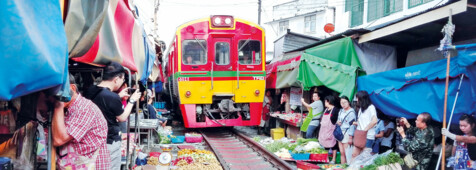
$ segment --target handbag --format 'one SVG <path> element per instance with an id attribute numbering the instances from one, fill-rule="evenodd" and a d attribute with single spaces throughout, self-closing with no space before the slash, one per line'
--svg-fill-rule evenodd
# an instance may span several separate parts
<path id="1" fill-rule="evenodd" d="M 336 125 L 335 130 L 334 128 L 333 134 L 336 140 L 341 141 L 343 140 L 344 136 L 344 134 L 343 134 L 339 125 Z M 344 117 L 343 121 L 345 121 L 346 117 L 352 112 L 350 112 Z M 348 129 L 346 129 L 345 133 L 346 133 Z"/>
<path id="2" fill-rule="evenodd" d="M 353 140 L 354 146 L 362 149 L 365 148 L 366 143 L 367 133 L 369 131 L 358 130 L 356 129 L 354 133 L 354 138 Z"/>
<path id="3" fill-rule="evenodd" d="M 406 165 L 411 169 L 415 167 L 418 163 L 418 161 L 414 160 L 411 153 L 407 154 L 404 158 L 405 165 Z"/>

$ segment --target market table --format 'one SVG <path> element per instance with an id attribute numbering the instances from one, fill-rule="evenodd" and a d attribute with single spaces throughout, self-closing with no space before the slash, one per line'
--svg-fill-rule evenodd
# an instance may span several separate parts
<path id="1" fill-rule="evenodd" d="M 152 132 L 158 128 L 159 126 L 159 120 L 157 119 L 139 119 L 138 127 L 139 139 L 139 144 L 140 142 L 140 134 L 146 134 L 147 136 L 147 148 L 150 148 L 151 138 Z M 135 121 L 131 120 L 131 125 L 134 125 L 135 125 Z M 135 129 L 135 127 L 133 126 L 131 126 L 130 129 Z M 146 130 L 146 132 L 141 132 L 141 129 Z"/>
<path id="2" fill-rule="evenodd" d="M 277 127 L 280 127 L 281 124 L 283 124 L 285 130 L 286 136 L 286 137 L 291 138 L 295 140 L 299 137 L 300 137 L 300 128 L 302 124 L 302 117 L 301 113 L 293 113 L 285 114 L 277 113 L 273 113 L 269 115 L 277 120 Z"/>

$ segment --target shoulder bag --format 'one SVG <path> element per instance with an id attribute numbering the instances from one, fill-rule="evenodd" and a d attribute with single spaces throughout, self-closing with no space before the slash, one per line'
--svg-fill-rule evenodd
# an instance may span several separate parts
<path id="1" fill-rule="evenodd" d="M 336 139 L 336 140 L 341 141 L 343 140 L 344 136 L 344 135 L 347 131 L 349 129 L 346 129 L 345 133 L 342 133 L 341 129 L 339 125 L 336 125 L 335 130 L 334 129 L 333 134 Z M 344 122 L 346 118 L 350 113 L 350 111 L 344 118 L 342 123 L 344 123 Z"/>
<path id="2" fill-rule="evenodd" d="M 354 136 L 353 140 L 354 146 L 362 149 L 365 148 L 366 143 L 367 139 L 367 132 L 369 131 L 359 130 L 356 128 L 356 130 L 354 132 Z M 360 112 L 359 115 L 358 117 L 360 117 Z M 358 119 L 359 118 L 355 119 L 358 120 Z"/>

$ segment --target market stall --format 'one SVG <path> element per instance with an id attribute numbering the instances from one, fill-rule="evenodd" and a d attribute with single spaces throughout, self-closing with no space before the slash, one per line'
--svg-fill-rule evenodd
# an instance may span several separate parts
<path id="1" fill-rule="evenodd" d="M 72 61 L 100 67 L 114 61 L 119 63 L 129 70 L 128 77 L 129 82 L 127 87 L 132 87 L 131 78 L 135 75 L 135 84 L 139 87 L 138 82 L 143 84 L 147 89 L 147 82 L 153 68 L 156 56 L 156 46 L 155 41 L 151 42 L 148 36 L 144 30 L 144 26 L 138 18 L 138 14 L 136 10 L 130 10 L 136 8 L 127 1 L 119 0 L 113 0 L 109 1 L 72 1 L 68 3 L 69 7 L 65 14 L 66 17 L 64 25 L 68 39 L 68 47 L 69 57 Z M 84 74 L 80 74 L 80 77 L 93 77 L 89 67 L 81 68 L 75 67 L 75 72 L 88 72 Z M 133 147 L 126 144 L 126 155 L 131 155 L 127 151 L 134 151 Z M 142 106 L 137 106 L 134 111 L 138 113 Z M 138 126 L 138 115 L 135 122 L 132 126 Z M 138 134 L 140 128 L 136 127 L 134 133 Z M 131 140 L 130 138 L 124 141 L 131 141 L 135 142 L 140 140 Z M 100 68 L 98 78 L 102 76 Z M 140 138 L 140 134 L 135 137 Z M 125 136 L 130 137 L 130 135 Z"/>
<path id="2" fill-rule="evenodd" d="M 370 95 L 372 103 L 384 113 L 393 117 L 400 117 L 415 118 L 419 113 L 426 112 L 430 113 L 433 119 L 440 122 L 443 122 L 443 108 L 445 87 L 446 67 L 446 59 L 436 61 L 404 68 L 378 73 L 371 75 L 359 77 L 358 82 L 358 89 L 367 91 Z M 476 88 L 476 59 L 474 56 L 476 53 L 476 44 L 469 44 L 467 45 L 459 45 L 454 48 L 459 52 L 457 56 L 451 59 L 449 77 L 450 75 L 448 94 L 448 113 L 452 113 L 452 109 L 454 109 L 453 116 L 457 118 L 464 113 L 472 113 L 476 111 L 476 95 L 474 92 Z M 453 118 L 452 122 L 457 123 L 458 119 Z M 459 96 L 455 96 L 459 90 Z M 451 118 L 448 115 L 447 119 Z"/>
<path id="3" fill-rule="evenodd" d="M 12 1 L 4 2 L 0 5 L 2 29 L 0 29 L 0 45 L 2 49 L 0 67 L 0 107 L 1 118 L 0 125 L 0 154 L 2 158 L 1 167 L 20 169 L 34 169 L 37 165 L 37 157 L 36 148 L 37 144 L 42 149 L 40 153 L 41 161 L 49 161 L 48 167 L 55 166 L 50 156 L 53 151 L 51 145 L 51 134 L 38 135 L 36 131 L 41 122 L 48 125 L 51 120 L 51 114 L 47 115 L 45 120 L 40 120 L 36 117 L 39 92 L 42 91 L 46 94 L 54 96 L 63 101 L 70 101 L 70 96 L 68 74 L 67 42 L 62 20 L 60 4 L 55 0 L 26 2 L 20 1 Z M 41 144 L 37 139 L 43 140 Z"/>

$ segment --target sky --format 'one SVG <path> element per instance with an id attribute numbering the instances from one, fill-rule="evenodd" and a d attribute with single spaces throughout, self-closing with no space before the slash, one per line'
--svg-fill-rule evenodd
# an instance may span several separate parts
<path id="1" fill-rule="evenodd" d="M 158 28 L 157 32 L 159 39 L 165 42 L 168 48 L 177 27 L 189 21 L 197 19 L 209 17 L 211 15 L 230 15 L 256 23 L 258 23 L 258 0 L 235 0 L 231 1 L 217 0 L 160 0 L 158 15 Z M 154 0 L 136 0 L 133 2 L 139 9 L 139 14 L 142 20 L 144 21 L 147 32 L 151 31 L 154 25 L 151 19 L 154 14 Z M 265 28 L 266 34 L 275 32 L 267 25 L 265 23 L 272 20 L 272 6 L 275 5 L 290 1 L 291 0 L 262 0 L 261 26 Z M 267 39 L 267 51 L 272 51 L 272 43 L 274 40 Z"/>

